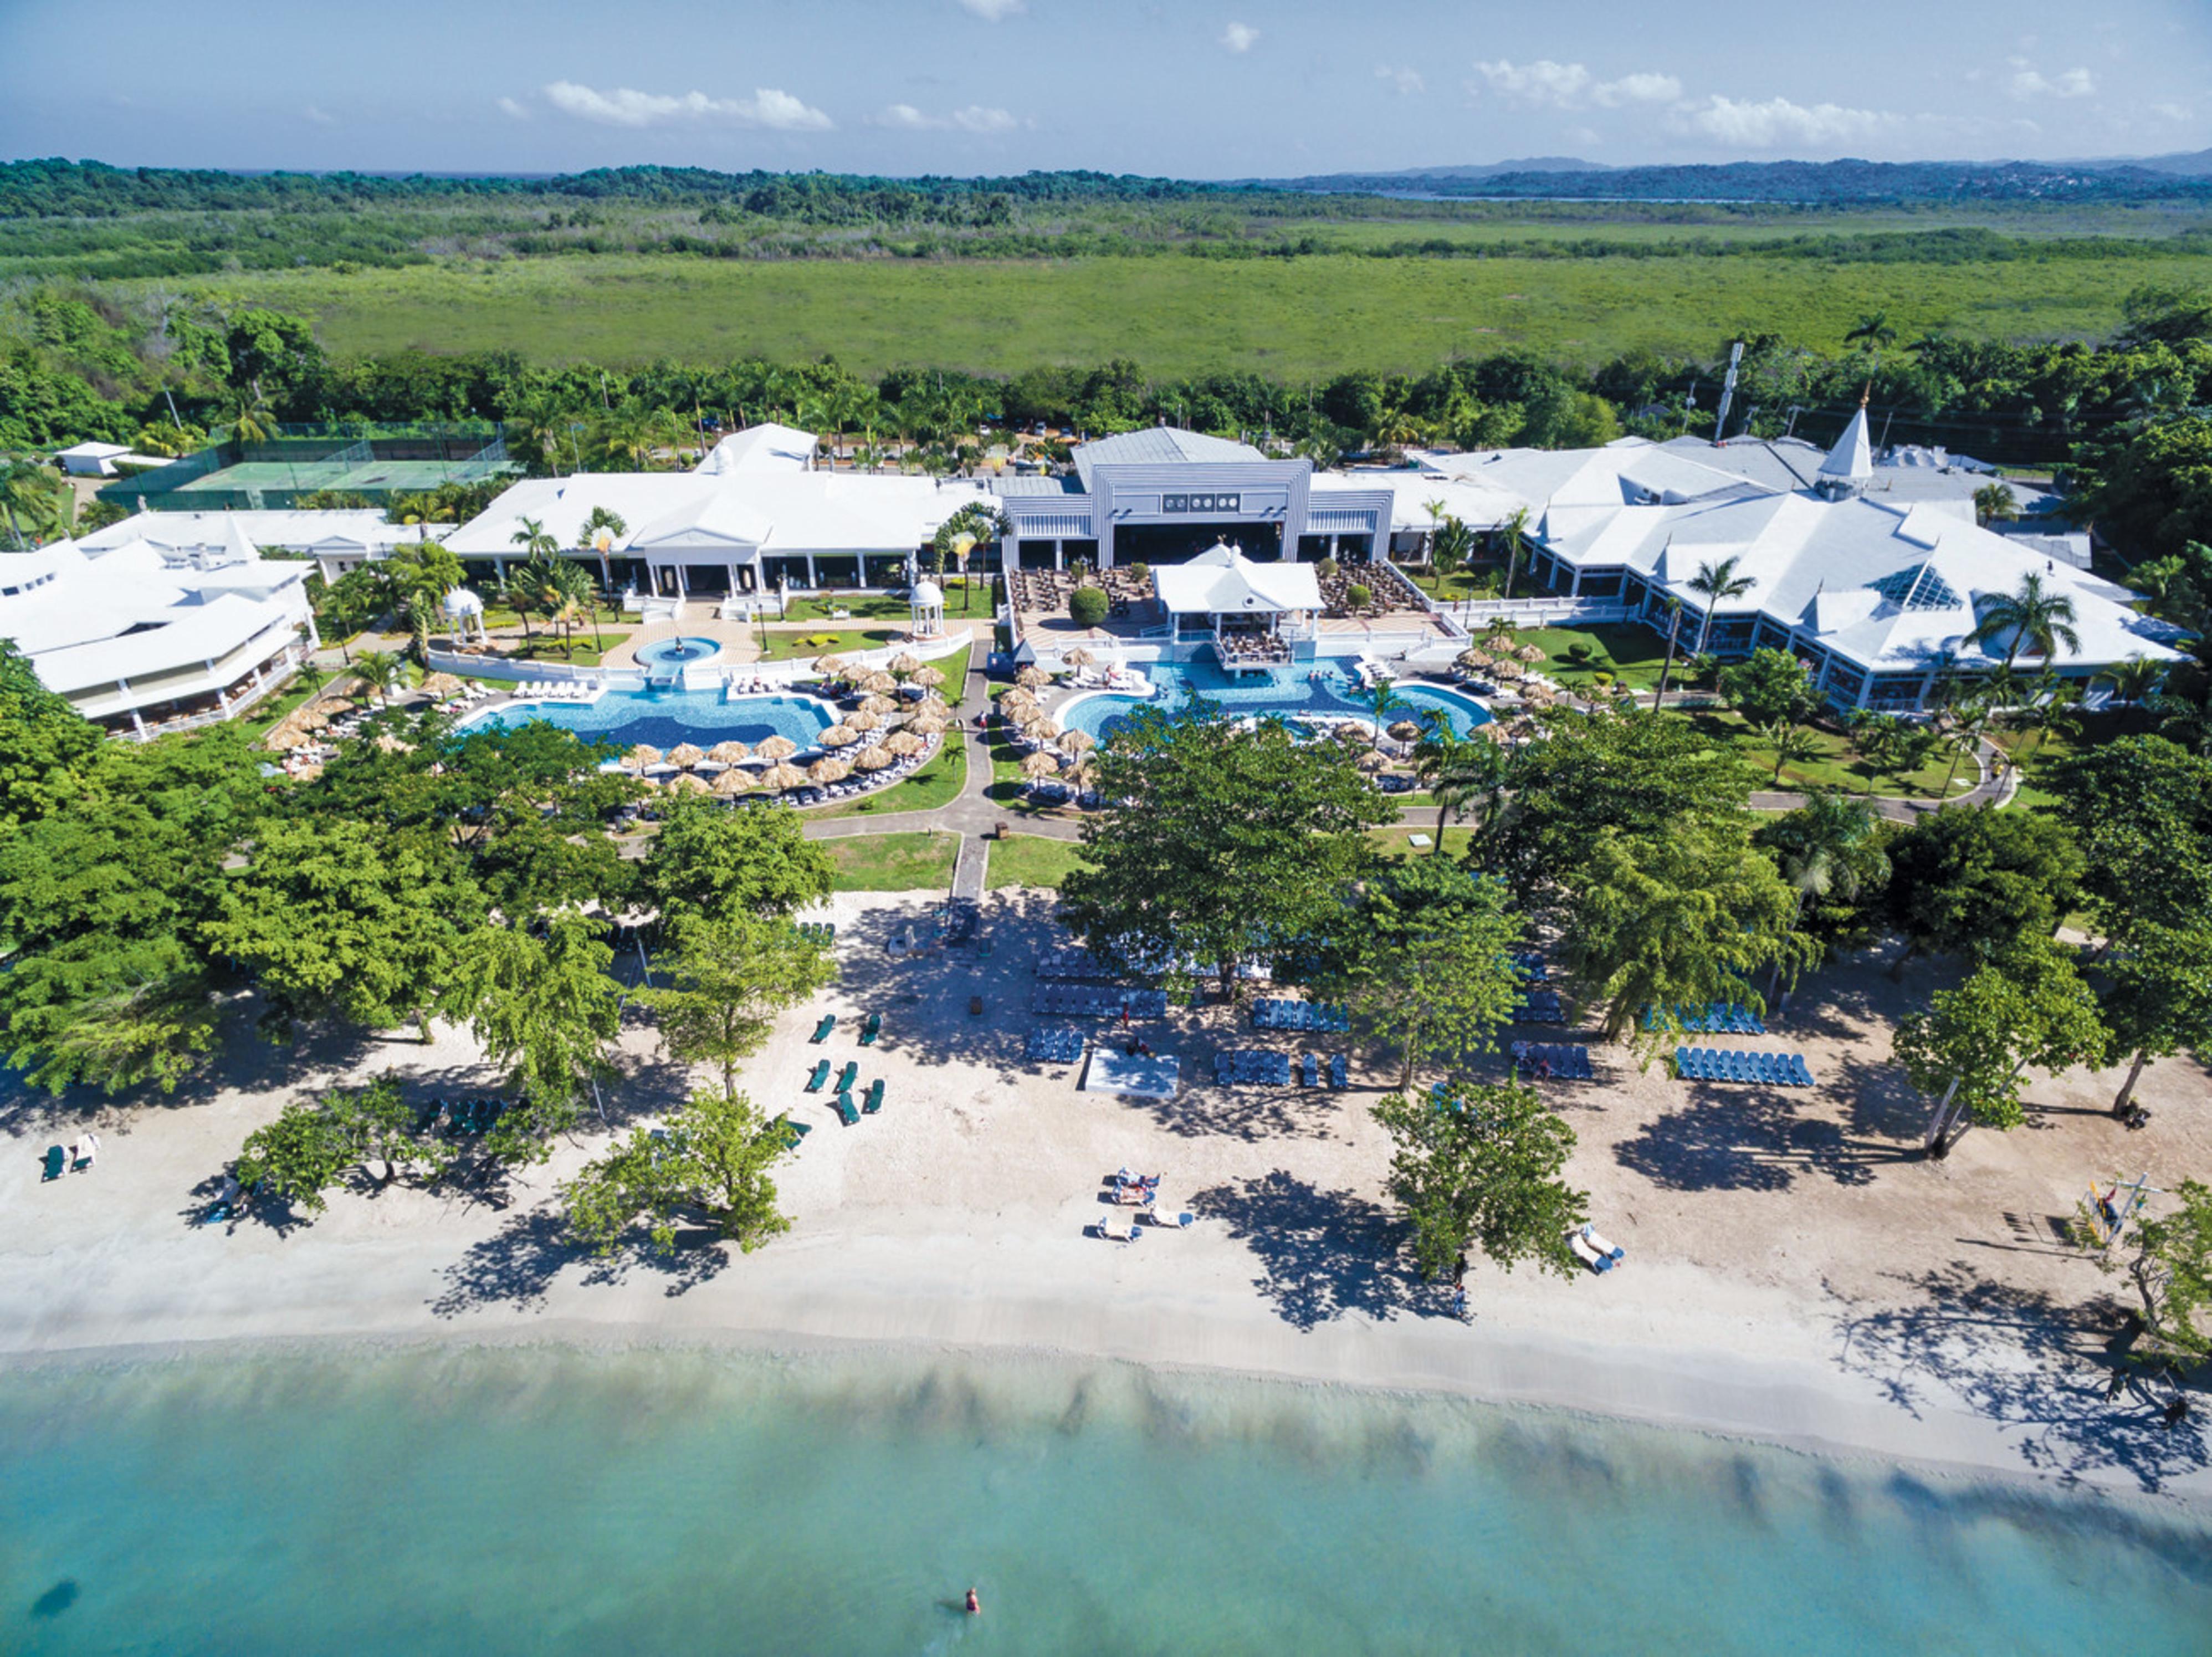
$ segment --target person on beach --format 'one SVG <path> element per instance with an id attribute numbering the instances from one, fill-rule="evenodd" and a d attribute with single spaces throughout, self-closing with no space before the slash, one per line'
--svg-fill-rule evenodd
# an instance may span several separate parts
<path id="1" fill-rule="evenodd" d="M 964 1608 L 967 1614 L 980 1614 L 981 1608 L 980 1602 L 976 1589 L 972 1587 L 966 1591 Z"/>

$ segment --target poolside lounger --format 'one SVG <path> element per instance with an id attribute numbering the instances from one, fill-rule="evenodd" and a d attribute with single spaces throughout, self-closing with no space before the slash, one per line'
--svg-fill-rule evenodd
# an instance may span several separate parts
<path id="1" fill-rule="evenodd" d="M 826 1014 L 821 1019 L 811 1040 L 812 1045 L 825 1044 L 836 1023 L 836 1014 Z"/>
<path id="2" fill-rule="evenodd" d="M 1794 1053 L 1787 1056 L 1787 1061 L 1791 1071 L 1795 1085 L 1808 1087 L 1816 1085 L 1805 1059 L 1802 1055 Z"/>
<path id="3" fill-rule="evenodd" d="M 857 1075 L 858 1069 L 857 1062 L 848 1062 L 840 1073 L 832 1090 L 842 1094 L 849 1091 Z"/>
<path id="4" fill-rule="evenodd" d="M 1330 1061 L 1331 1086 L 1340 1089 L 1346 1087 L 1348 1084 L 1348 1063 L 1346 1056 L 1343 1054 L 1333 1055 Z"/>
<path id="5" fill-rule="evenodd" d="M 879 1078 L 872 1082 L 863 1099 L 862 1106 L 864 1113 L 876 1113 L 881 1109 L 884 1093 L 885 1081 Z"/>
<path id="6" fill-rule="evenodd" d="M 1129 1243 L 1138 1240 L 1142 1234 L 1136 1219 L 1133 1215 L 1127 1221 L 1124 1228 L 1116 1230 L 1111 1215 L 1102 1215 L 1097 1228 L 1100 1237 L 1110 1241 Z"/>
<path id="7" fill-rule="evenodd" d="M 67 1170 L 69 1159 L 66 1148 L 55 1144 L 46 1152 L 42 1160 L 42 1183 L 59 1179 Z"/>
<path id="8" fill-rule="evenodd" d="M 879 1013 L 872 1012 L 868 1014 L 860 1038 L 860 1045 L 874 1045 L 880 1033 L 882 1019 Z"/>
<path id="9" fill-rule="evenodd" d="M 829 1078 L 831 1069 L 830 1061 L 824 1059 L 817 1063 L 805 1087 L 805 1091 L 810 1093 L 819 1093 Z"/>
<path id="10" fill-rule="evenodd" d="M 1613 1270 L 1614 1263 L 1611 1257 L 1600 1252 L 1582 1230 L 1569 1232 L 1566 1240 L 1572 1253 L 1595 1271 L 1602 1273 Z"/>
<path id="11" fill-rule="evenodd" d="M 1692 1079 L 1691 1051 L 1686 1047 L 1678 1045 L 1674 1050 L 1674 1059 L 1675 1073 L 1678 1079 Z"/>
<path id="12" fill-rule="evenodd" d="M 1309 1088 L 1318 1087 L 1320 1081 L 1320 1068 L 1318 1057 L 1310 1051 L 1302 1057 L 1302 1077 L 1304 1085 Z"/>
<path id="13" fill-rule="evenodd" d="M 833 1106 L 843 1124 L 848 1127 L 858 1124 L 860 1118 L 860 1114 L 848 1091 L 840 1090 L 833 1101 Z"/>
<path id="14" fill-rule="evenodd" d="M 1152 1228 L 1175 1229 L 1188 1228 L 1194 1222 L 1194 1215 L 1188 1212 L 1169 1214 L 1153 1209 L 1148 1211 Z"/>
<path id="15" fill-rule="evenodd" d="M 1625 1250 L 1610 1243 L 1607 1240 L 1595 1231 L 1593 1224 L 1586 1223 L 1581 1228 L 1581 1234 L 1598 1252 L 1605 1256 L 1612 1262 L 1618 1263 L 1625 1258 Z"/>

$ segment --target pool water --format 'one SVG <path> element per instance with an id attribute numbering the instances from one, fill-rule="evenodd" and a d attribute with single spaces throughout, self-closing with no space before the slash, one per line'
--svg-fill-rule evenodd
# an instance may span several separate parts
<path id="1" fill-rule="evenodd" d="M 1081 729 L 1103 743 L 1124 725 L 1133 710 L 1146 705 L 1170 711 L 1186 705 L 1193 697 L 1201 698 L 1236 716 L 1373 717 L 1372 710 L 1346 667 L 1324 660 L 1320 663 L 1279 666 L 1231 677 L 1210 663 L 1146 665 L 1142 669 L 1157 688 L 1152 700 L 1120 693 L 1100 693 L 1070 704 L 1060 717 L 1066 728 Z M 1462 738 L 1492 717 L 1474 698 L 1438 686 L 1400 683 L 1393 690 L 1404 709 L 1386 715 L 1385 725 L 1410 718 L 1425 727 L 1440 719 Z"/>
<path id="2" fill-rule="evenodd" d="M 637 664 L 647 668 L 684 666 L 708 660 L 720 654 L 721 646 L 713 639 L 696 637 L 680 637 L 657 641 L 638 647 L 635 653 Z"/>
<path id="3" fill-rule="evenodd" d="M 783 735 L 805 749 L 818 746 L 821 734 L 837 720 L 834 709 L 818 698 L 798 695 L 743 697 L 725 701 L 720 691 L 608 691 L 590 704 L 544 703 L 495 710 L 468 722 L 468 728 L 501 728 L 535 720 L 574 731 L 586 740 L 608 740 L 624 749 L 642 743 L 666 749 L 687 741 L 705 748 L 728 739 L 755 745 L 772 735 Z"/>

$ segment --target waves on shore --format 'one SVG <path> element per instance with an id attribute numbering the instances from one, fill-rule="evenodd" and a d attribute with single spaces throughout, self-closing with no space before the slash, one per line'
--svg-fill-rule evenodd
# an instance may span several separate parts
<path id="1" fill-rule="evenodd" d="M 251 1354 L 15 1369 L 0 1392 L 0 1650 L 414 1654 L 949 1650 L 956 1642 L 1025 1653 L 1858 1651 L 1885 1649 L 2200 1652 L 2212 1622 L 2212 1527 L 2162 1507 L 1991 1483 L 1939 1479 L 1650 1429 L 1470 1404 L 1066 1362 L 879 1353 L 781 1359 L 720 1351 L 426 1347 L 371 1353 Z M 985 1615 L 958 1610 L 972 1583 Z"/>

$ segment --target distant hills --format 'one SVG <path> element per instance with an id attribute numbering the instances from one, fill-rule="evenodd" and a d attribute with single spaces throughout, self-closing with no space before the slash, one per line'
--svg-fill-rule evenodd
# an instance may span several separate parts
<path id="1" fill-rule="evenodd" d="M 1244 187 L 1279 189 L 1308 193 L 1367 193 L 1509 199 L 1677 200 L 1844 204 L 1960 201 L 2088 201 L 2212 197 L 2212 151 L 2142 159 L 2057 162 L 1879 162 L 1853 160 L 1610 168 L 1562 157 L 1503 162 L 1493 167 L 1462 166 L 1237 181 Z"/>

